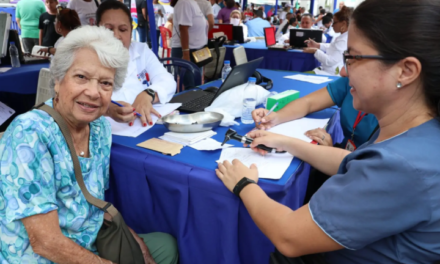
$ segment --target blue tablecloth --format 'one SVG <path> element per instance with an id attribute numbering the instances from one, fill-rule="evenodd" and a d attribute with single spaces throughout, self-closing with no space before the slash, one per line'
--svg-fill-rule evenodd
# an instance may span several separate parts
<path id="1" fill-rule="evenodd" d="M 4 73 L 0 73 L 0 92 L 7 92 L 21 94 L 36 94 L 39 74 L 41 68 L 49 68 L 49 63 L 44 63 L 42 64 L 30 64 L 28 65 L 24 64 L 18 68 L 14 68 Z M 11 67 L 9 66 L 0 64 L 0 67 Z"/>
<path id="2" fill-rule="evenodd" d="M 185 146 L 179 154 L 173 157 L 167 156 L 135 146 L 137 144 L 154 137 L 162 136 L 168 130 L 162 125 L 155 125 L 153 128 L 136 138 L 113 136 L 113 143 L 111 155 L 111 167 L 110 188 L 106 193 L 106 199 L 112 202 L 119 209 L 128 225 L 140 233 L 161 231 L 169 233 L 177 238 L 181 264 L 195 264 L 199 263 L 220 264 L 268 263 L 269 255 L 275 248 L 255 225 L 240 200 L 227 190 L 215 174 L 214 170 L 217 166 L 216 161 L 220 156 L 221 151 L 203 152 Z M 310 166 L 295 158 L 280 180 L 260 180 L 259 184 L 271 198 L 294 209 L 298 208 L 302 205 L 307 184 Z M 260 70 L 261 73 L 275 81 L 273 90 L 280 91 L 291 89 L 299 90 L 302 97 L 324 86 L 312 84 L 281 78 L 292 73 L 278 71 Z M 327 109 L 310 116 L 317 118 L 327 118 L 334 115 L 328 127 L 336 142 L 342 135 L 339 125 L 339 115 L 335 109 Z M 222 142 L 227 128 L 220 127 L 214 130 L 218 133 L 213 138 Z M 252 130 L 253 125 L 242 125 L 232 127 L 242 134 Z M 242 146 L 237 142 L 229 142 L 237 146 Z M 212 82 L 206 86 L 213 86 Z"/>
<path id="3" fill-rule="evenodd" d="M 269 49 L 266 46 L 264 41 L 258 40 L 260 41 L 241 44 L 245 49 L 248 61 L 263 57 L 264 59 L 259 67 L 259 68 L 275 70 L 296 71 L 300 72 L 311 71 L 320 65 L 318 61 L 315 58 L 313 54 L 304 53 L 299 50 L 289 50 L 289 51 Z M 235 61 L 232 50 L 240 45 L 231 46 L 229 45 L 225 45 L 226 49 L 225 60 L 230 60 L 233 67 L 235 65 Z"/>

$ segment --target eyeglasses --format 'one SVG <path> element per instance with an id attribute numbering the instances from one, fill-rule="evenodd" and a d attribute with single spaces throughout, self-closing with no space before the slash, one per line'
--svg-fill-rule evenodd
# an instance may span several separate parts
<path id="1" fill-rule="evenodd" d="M 395 56 L 391 56 L 371 55 L 351 55 L 347 52 L 349 51 L 344 51 L 343 56 L 344 67 L 347 75 L 348 75 L 348 67 L 346 66 L 350 66 L 352 62 L 348 60 L 352 60 L 371 59 L 379 60 L 392 61 L 398 61 L 402 59 L 401 57 Z"/>

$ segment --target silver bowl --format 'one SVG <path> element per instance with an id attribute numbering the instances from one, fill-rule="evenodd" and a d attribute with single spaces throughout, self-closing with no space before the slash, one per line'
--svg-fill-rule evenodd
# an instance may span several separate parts
<path id="1" fill-rule="evenodd" d="M 194 114 L 182 115 L 172 115 L 166 116 L 162 118 L 164 125 L 170 130 L 174 132 L 190 133 L 199 132 L 210 130 L 218 126 L 223 118 L 223 115 L 215 112 L 199 112 Z"/>

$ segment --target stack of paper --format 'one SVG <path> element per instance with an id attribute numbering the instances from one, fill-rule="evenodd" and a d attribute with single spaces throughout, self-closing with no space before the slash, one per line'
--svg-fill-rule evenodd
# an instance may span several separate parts
<path id="1" fill-rule="evenodd" d="M 194 133 L 184 133 L 168 132 L 163 135 L 164 136 L 159 137 L 164 140 L 184 145 L 185 146 L 193 144 L 198 142 L 207 138 L 209 138 L 216 134 L 216 132 L 215 132 L 211 130 L 207 131 Z"/>
<path id="2" fill-rule="evenodd" d="M 220 158 L 217 162 L 222 162 L 227 161 L 231 162 L 235 159 L 237 159 L 249 168 L 253 163 L 258 167 L 259 178 L 274 179 L 280 179 L 283 175 L 289 166 L 293 158 L 292 154 L 286 153 L 279 154 L 271 153 L 263 156 L 253 151 L 249 148 L 232 148 L 227 148 L 222 150 Z"/>
<path id="3" fill-rule="evenodd" d="M 222 146 L 221 147 L 221 142 L 219 142 L 211 138 L 207 138 L 196 143 L 194 143 L 188 146 L 197 150 L 204 151 L 214 151 L 214 150 L 227 148 L 233 146 L 230 144 L 226 144 Z"/>
<path id="4" fill-rule="evenodd" d="M 13 109 L 4 104 L 5 103 L 0 102 L 0 125 L 1 125 L 12 116 L 15 112 Z"/>
<path id="5" fill-rule="evenodd" d="M 297 74 L 295 75 L 285 76 L 284 78 L 306 82 L 312 83 L 315 84 L 321 84 L 323 83 L 332 81 L 333 80 L 329 78 L 324 76 L 308 75 L 301 74 Z"/>
<path id="6" fill-rule="evenodd" d="M 302 119 L 295 120 L 278 125 L 268 130 L 268 131 L 279 134 L 300 139 L 307 142 L 311 142 L 311 139 L 304 135 L 307 131 L 318 128 L 324 128 L 328 122 L 330 118 L 324 119 L 300 118 Z"/>
<path id="7" fill-rule="evenodd" d="M 158 118 L 155 114 L 151 114 L 153 125 L 149 125 L 144 128 L 140 122 L 137 117 L 133 125 L 134 126 L 130 126 L 126 123 L 119 123 L 113 120 L 112 118 L 108 117 L 107 118 L 111 125 L 112 130 L 112 134 L 115 135 L 130 137 L 137 137 L 143 133 L 148 130 L 156 124 Z M 170 103 L 166 104 L 156 104 L 152 107 L 161 115 L 164 116 L 172 112 L 182 105 L 179 103 Z"/>

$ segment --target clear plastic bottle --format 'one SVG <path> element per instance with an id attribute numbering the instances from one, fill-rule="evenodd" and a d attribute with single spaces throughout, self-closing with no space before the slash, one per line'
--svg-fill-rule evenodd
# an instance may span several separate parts
<path id="1" fill-rule="evenodd" d="M 243 106 L 242 111 L 241 122 L 244 124 L 250 124 L 254 123 L 252 116 L 252 111 L 255 110 L 257 97 L 257 88 L 255 84 L 256 82 L 256 78 L 254 77 L 249 77 L 247 86 L 246 86 L 244 90 L 243 101 Z"/>
<path id="2" fill-rule="evenodd" d="M 11 61 L 12 67 L 19 67 L 21 66 L 19 58 L 19 54 L 18 49 L 15 45 L 15 42 L 10 42 L 10 46 L 9 49 Z"/>
<path id="3" fill-rule="evenodd" d="M 224 61 L 224 66 L 222 70 L 221 79 L 222 77 L 222 81 L 223 83 L 231 71 L 232 69 L 230 65 L 230 61 L 229 60 L 225 60 L 227 61 Z"/>

